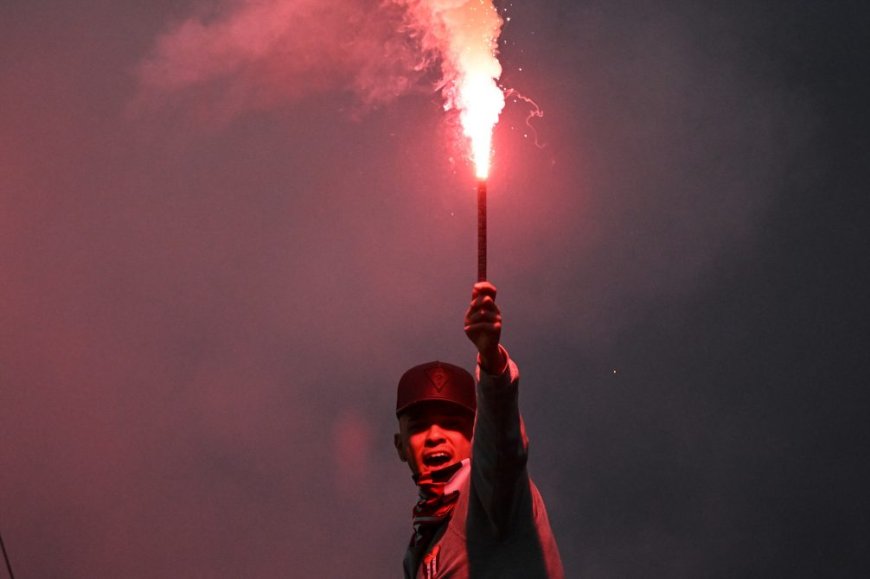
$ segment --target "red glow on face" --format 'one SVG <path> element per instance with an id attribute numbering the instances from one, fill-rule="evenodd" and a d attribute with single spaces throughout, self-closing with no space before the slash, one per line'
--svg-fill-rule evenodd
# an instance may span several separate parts
<path id="1" fill-rule="evenodd" d="M 455 464 L 471 456 L 471 442 L 473 427 L 473 415 L 466 411 L 452 404 L 427 403 L 402 415 L 399 420 L 400 426 L 400 440 L 405 458 L 414 473 L 425 476 L 436 470 Z"/>

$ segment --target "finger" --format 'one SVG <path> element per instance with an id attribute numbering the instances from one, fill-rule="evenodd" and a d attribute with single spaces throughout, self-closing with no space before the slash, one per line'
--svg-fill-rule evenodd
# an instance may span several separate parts
<path id="1" fill-rule="evenodd" d="M 464 328 L 465 333 L 469 335 L 486 334 L 494 334 L 500 332 L 501 328 L 501 323 L 498 322 L 494 323 L 483 322 L 485 323 L 478 323 L 466 324 Z"/>
<path id="2" fill-rule="evenodd" d="M 465 320 L 466 325 L 478 324 L 481 323 L 488 324 L 492 324 L 501 323 L 501 317 L 496 314 L 486 313 L 482 314 L 477 314 L 470 317 Z"/>
<path id="3" fill-rule="evenodd" d="M 501 320 L 501 313 L 496 309 L 476 308 L 478 309 L 470 309 L 467 313 L 465 319 L 473 322 L 480 321 L 492 321 Z"/>
<path id="4" fill-rule="evenodd" d="M 465 314 L 465 320 L 475 320 L 479 318 L 493 319 L 500 318 L 501 315 L 499 309 L 492 304 L 481 304 L 483 305 L 469 307 Z"/>
<path id="5" fill-rule="evenodd" d="M 482 308 L 489 309 L 498 309 L 494 301 L 491 296 L 487 295 L 481 295 L 471 301 L 470 306 L 471 309 L 478 309 Z"/>
<path id="6" fill-rule="evenodd" d="M 496 324 L 501 325 L 502 321 L 500 316 L 494 315 L 476 315 L 468 317 L 464 320 L 464 326 L 471 326 L 480 324 L 489 325 L 491 326 Z"/>
<path id="7" fill-rule="evenodd" d="M 474 284 L 472 291 L 472 299 L 476 298 L 481 295 L 489 295 L 494 301 L 497 294 L 497 289 L 491 282 L 487 281 L 482 281 Z"/>

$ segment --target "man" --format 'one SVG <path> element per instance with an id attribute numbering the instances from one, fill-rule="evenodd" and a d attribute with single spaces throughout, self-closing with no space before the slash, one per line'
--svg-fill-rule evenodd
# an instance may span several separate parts
<path id="1" fill-rule="evenodd" d="M 470 305 L 465 317 L 465 333 L 478 350 L 478 381 L 476 397 L 474 380 L 468 372 L 450 364 L 434 362 L 410 368 L 402 377 L 398 386 L 396 411 L 400 429 L 393 439 L 400 459 L 408 463 L 421 496 L 413 511 L 414 532 L 404 560 L 405 579 L 564 578 L 562 565 L 543 502 L 526 469 L 528 443 L 518 407 L 518 368 L 500 344 L 501 314 L 495 303 L 496 288 L 488 282 L 475 283 Z"/>

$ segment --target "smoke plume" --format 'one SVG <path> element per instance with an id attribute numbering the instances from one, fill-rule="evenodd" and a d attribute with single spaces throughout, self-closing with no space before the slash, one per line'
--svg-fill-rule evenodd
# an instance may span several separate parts
<path id="1" fill-rule="evenodd" d="M 371 0 L 227 0 L 209 11 L 202 11 L 172 25 L 158 37 L 150 54 L 137 68 L 141 91 L 137 104 L 146 107 L 164 103 L 171 98 L 185 98 L 211 116 L 230 116 L 250 110 L 275 109 L 308 96 L 329 91 L 346 91 L 355 94 L 364 105 L 376 105 L 390 101 L 413 85 L 423 72 L 417 49 L 396 31 L 401 27 L 402 15 L 398 7 Z"/>
<path id="2" fill-rule="evenodd" d="M 411 89 L 440 63 L 440 77 L 435 84 L 444 98 L 444 109 L 458 111 L 466 136 L 474 140 L 483 135 L 476 158 L 486 159 L 493 128 L 504 105 L 504 95 L 496 83 L 502 71 L 496 55 L 498 39 L 503 21 L 491 1 L 439 0 L 430 3 L 419 0 L 276 0 L 227 0 L 210 10 L 202 10 L 171 26 L 157 39 L 150 54 L 137 68 L 140 86 L 137 108 L 166 103 L 169 98 L 186 98 L 189 105 L 209 119 L 231 117 L 243 111 L 279 108 L 304 97 L 329 91 L 345 91 L 354 94 L 362 108 L 384 104 Z"/>
<path id="3" fill-rule="evenodd" d="M 405 7 L 408 27 L 426 55 L 433 55 L 441 62 L 441 92 L 445 101 L 445 110 L 458 110 L 464 133 L 472 142 L 472 157 L 477 165 L 478 177 L 483 178 L 487 176 L 492 131 L 505 104 L 504 95 L 496 82 L 501 75 L 502 68 L 497 57 L 498 39 L 503 21 L 490 0 L 471 1 L 465 0 L 438 0 L 429 2 L 418 0 L 393 0 L 399 5 Z"/>

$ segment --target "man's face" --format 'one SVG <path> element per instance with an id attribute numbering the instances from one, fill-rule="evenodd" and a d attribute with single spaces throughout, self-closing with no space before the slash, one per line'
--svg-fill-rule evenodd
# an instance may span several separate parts
<path id="1" fill-rule="evenodd" d="M 449 466 L 471 456 L 471 442 L 474 417 L 472 413 L 451 403 L 425 402 L 411 408 L 399 417 L 399 431 L 393 439 L 400 459 L 408 463 L 413 473 L 422 476 L 426 476 L 435 470 Z"/>

